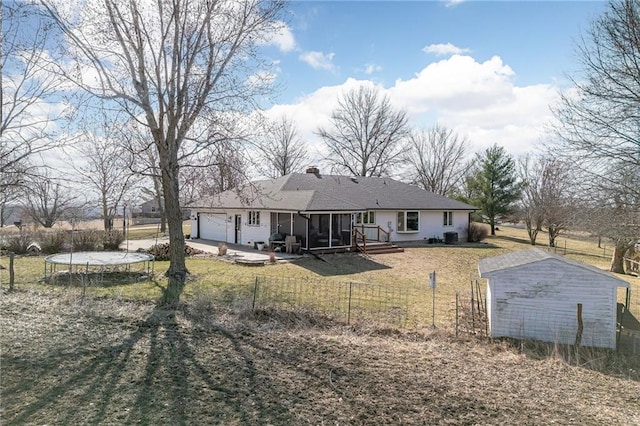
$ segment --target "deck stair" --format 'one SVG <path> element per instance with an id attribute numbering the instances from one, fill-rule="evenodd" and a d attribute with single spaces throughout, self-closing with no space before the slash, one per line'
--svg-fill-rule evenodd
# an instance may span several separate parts
<path id="1" fill-rule="evenodd" d="M 368 255 L 380 254 L 393 253 L 399 253 L 404 252 L 404 248 L 398 246 L 390 242 L 367 242 L 366 247 L 366 253 L 362 246 L 358 244 L 358 251 L 363 252 Z"/>

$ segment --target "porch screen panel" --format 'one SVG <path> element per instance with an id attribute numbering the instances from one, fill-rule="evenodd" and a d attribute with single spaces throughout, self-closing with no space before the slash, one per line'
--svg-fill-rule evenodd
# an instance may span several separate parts
<path id="1" fill-rule="evenodd" d="M 332 214 L 332 233 L 331 246 L 346 246 L 351 245 L 351 214 Z"/>

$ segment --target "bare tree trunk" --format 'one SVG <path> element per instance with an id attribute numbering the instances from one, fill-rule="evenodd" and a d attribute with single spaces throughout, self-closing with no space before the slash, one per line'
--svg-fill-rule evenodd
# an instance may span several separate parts
<path id="1" fill-rule="evenodd" d="M 539 223 L 535 226 L 533 226 L 533 222 L 530 218 L 526 218 L 525 221 L 527 231 L 530 241 L 531 245 L 536 245 L 536 242 L 537 236 L 540 230 L 541 229 Z"/>
<path id="2" fill-rule="evenodd" d="M 174 303 L 178 301 L 183 290 L 186 278 L 188 272 L 186 266 L 184 244 L 184 236 L 182 226 L 182 214 L 179 201 L 179 186 L 177 161 L 175 158 L 173 164 L 163 164 L 162 170 L 163 176 L 162 180 L 165 200 L 165 212 L 167 219 L 169 231 L 169 240 L 170 266 L 166 273 L 168 279 L 168 283 L 164 298 L 165 303 Z"/>
<path id="3" fill-rule="evenodd" d="M 549 247 L 554 247 L 556 246 L 555 241 L 557 237 L 560 233 L 562 229 L 558 226 L 554 225 L 550 225 L 548 228 Z"/>
<path id="4" fill-rule="evenodd" d="M 610 271 L 612 272 L 624 274 L 625 273 L 624 266 L 624 257 L 629 247 L 627 241 L 616 241 L 614 248 L 610 267 Z"/>
<path id="5" fill-rule="evenodd" d="M 156 196 L 156 201 L 158 205 L 158 212 L 160 216 L 160 233 L 166 233 L 167 216 L 165 204 L 164 205 L 166 199 L 163 195 L 163 186 L 160 178 L 155 176 L 153 178 L 154 188 Z"/>
<path id="6" fill-rule="evenodd" d="M 108 201 L 107 201 L 105 196 L 103 194 L 102 199 L 102 208 L 103 220 L 104 230 L 107 231 L 111 230 L 111 222 L 109 214 L 108 205 Z"/>

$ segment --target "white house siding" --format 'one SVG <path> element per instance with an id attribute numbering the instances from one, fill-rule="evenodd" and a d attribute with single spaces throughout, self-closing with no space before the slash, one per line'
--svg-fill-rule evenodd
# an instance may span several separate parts
<path id="1" fill-rule="evenodd" d="M 248 210 L 244 210 L 240 211 L 236 211 L 230 214 L 242 214 L 241 244 L 253 245 L 256 241 L 261 241 L 267 243 L 270 236 L 270 212 L 262 210 L 260 212 L 260 225 L 248 225 Z"/>
<path id="2" fill-rule="evenodd" d="M 550 259 L 544 261 L 494 272 L 488 274 L 487 304 L 492 337 L 508 336 L 518 338 L 526 338 L 572 345 L 575 341 L 577 329 L 577 304 L 582 303 L 583 332 L 582 345 L 589 346 L 615 348 L 616 302 L 617 281 L 609 279 L 605 276 L 556 260 Z"/>
<path id="3" fill-rule="evenodd" d="M 443 226 L 443 211 L 437 211 L 423 210 L 419 212 L 419 232 L 397 232 L 397 211 L 376 211 L 376 224 L 385 230 L 391 230 L 391 239 L 395 242 L 424 240 L 435 237 L 442 239 L 445 232 L 458 232 L 458 241 L 466 241 L 469 211 L 453 211 L 453 226 Z"/>
<path id="4" fill-rule="evenodd" d="M 197 218 L 198 214 L 194 212 L 191 216 L 192 238 L 200 238 L 226 242 L 231 243 L 235 243 L 235 219 L 236 215 L 241 215 L 240 244 L 245 244 L 252 245 L 256 241 L 263 241 L 267 242 L 270 235 L 270 215 L 268 211 L 260 211 L 260 225 L 248 225 L 248 211 L 236 209 L 234 210 L 229 209 L 222 212 L 200 212 L 199 217 L 200 223 L 199 227 L 200 233 L 197 232 L 198 228 Z"/>

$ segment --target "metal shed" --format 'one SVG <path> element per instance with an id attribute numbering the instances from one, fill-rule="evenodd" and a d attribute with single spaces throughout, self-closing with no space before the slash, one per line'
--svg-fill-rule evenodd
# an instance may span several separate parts
<path id="1" fill-rule="evenodd" d="M 533 248 L 480 260 L 479 265 L 480 278 L 487 278 L 486 300 L 490 337 L 510 337 L 568 344 L 575 343 L 579 325 L 577 305 L 581 305 L 582 330 L 580 343 L 585 346 L 616 348 L 617 288 L 630 288 L 628 283 L 612 274 L 590 265 L 553 254 L 537 248 Z"/>

